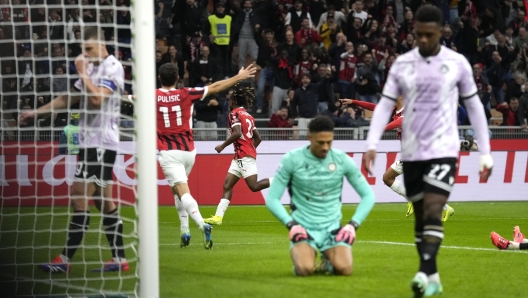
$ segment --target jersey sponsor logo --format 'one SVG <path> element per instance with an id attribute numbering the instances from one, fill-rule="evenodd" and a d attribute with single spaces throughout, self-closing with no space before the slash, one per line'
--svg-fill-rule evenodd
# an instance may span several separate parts
<path id="1" fill-rule="evenodd" d="M 334 172 L 337 168 L 336 164 L 332 163 L 328 164 L 328 169 L 330 172 Z"/>

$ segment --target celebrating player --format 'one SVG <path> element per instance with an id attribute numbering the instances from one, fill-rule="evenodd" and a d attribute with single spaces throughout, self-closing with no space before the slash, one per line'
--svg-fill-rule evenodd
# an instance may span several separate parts
<path id="1" fill-rule="evenodd" d="M 396 179 L 398 176 L 403 174 L 403 163 L 401 159 L 394 162 L 386 171 L 383 176 L 383 180 L 385 184 L 398 194 L 406 198 L 405 187 L 403 183 Z M 393 121 L 388 124 L 385 128 L 385 131 L 396 129 L 398 137 L 401 141 L 402 122 L 404 115 L 403 97 L 399 96 L 393 109 L 391 117 Z M 340 101 L 345 104 L 352 104 L 360 106 L 371 111 L 375 110 L 376 104 L 357 100 L 345 99 L 341 99 Z M 454 214 L 454 209 L 447 204 L 445 204 L 442 213 L 442 221 L 446 221 L 450 216 Z M 406 217 L 408 217 L 414 213 L 414 210 L 412 202 L 408 202 Z"/>
<path id="2" fill-rule="evenodd" d="M 528 239 L 525 239 L 524 235 L 520 230 L 519 226 L 515 226 L 513 232 L 513 241 L 510 241 L 504 238 L 495 232 L 491 232 L 490 236 L 492 243 L 496 247 L 501 250 L 528 250 Z"/>
<path id="3" fill-rule="evenodd" d="M 159 70 L 159 77 L 162 87 L 157 90 L 157 125 L 159 157 L 159 162 L 173 192 L 181 226 L 181 240 L 180 247 L 188 246 L 191 238 L 188 220 L 190 214 L 202 232 L 205 249 L 211 249 L 213 244 L 211 236 L 212 227 L 205 223 L 199 211 L 197 201 L 191 196 L 187 181 L 195 161 L 196 153 L 191 129 L 193 106 L 193 102 L 197 100 L 203 100 L 206 96 L 218 93 L 234 85 L 239 81 L 254 77 L 255 68 L 252 64 L 246 69 L 242 68 L 237 75 L 231 78 L 217 82 L 202 88 L 191 88 L 175 89 L 176 84 L 179 78 L 177 65 L 172 64 L 163 64 Z"/>
<path id="4" fill-rule="evenodd" d="M 73 86 L 85 95 L 60 96 L 35 111 L 25 112 L 20 115 L 20 123 L 24 124 L 34 120 L 35 116 L 42 118 L 49 117 L 51 113 L 66 108 L 80 101 L 81 116 L 79 123 L 79 159 L 75 176 L 70 192 L 70 201 L 74 211 L 68 230 L 67 243 L 61 254 L 47 264 L 37 265 L 42 271 L 54 273 L 64 273 L 70 270 L 70 262 L 81 243 L 90 222 L 90 215 L 88 202 L 91 197 L 96 207 L 103 213 L 103 223 L 107 239 L 112 251 L 112 260 L 107 262 L 102 269 L 97 269 L 93 271 L 129 271 L 129 266 L 126 260 L 122 237 L 123 231 L 123 225 L 118 213 L 118 209 L 112 198 L 112 173 L 119 142 L 120 101 L 124 88 L 124 74 L 122 64 L 113 56 L 108 54 L 104 40 L 104 32 L 93 27 L 85 28 L 83 45 L 85 54 L 79 55 L 75 61 L 75 66 L 80 77 Z"/>
<path id="5" fill-rule="evenodd" d="M 258 175 L 256 161 L 256 149 L 261 142 L 261 138 L 254 124 L 254 119 L 244 108 L 244 106 L 251 107 L 255 96 L 255 92 L 253 88 L 236 85 L 229 101 L 231 111 L 228 119 L 231 135 L 224 143 L 215 147 L 215 150 L 219 153 L 223 151 L 229 144 L 234 144 L 235 154 L 223 185 L 223 194 L 214 216 L 210 218 L 205 219 L 205 222 L 214 225 L 221 225 L 225 213 L 231 201 L 233 188 L 242 176 L 251 191 L 256 192 L 269 187 L 271 178 L 268 178 L 257 181 Z"/>
<path id="6" fill-rule="evenodd" d="M 472 76 L 472 69 L 465 57 L 439 44 L 439 40 L 442 35 L 442 12 L 433 5 L 422 5 L 415 15 L 415 31 L 418 47 L 398 57 L 390 70 L 383 92 L 382 99 L 375 109 L 367 140 L 367 153 L 363 156 L 365 169 L 370 173 L 370 165 L 376 157 L 376 148 L 399 95 L 403 96 L 406 109 L 402 132 L 402 156 L 407 199 L 413 203 L 415 215 L 415 240 L 420 259 L 420 268 L 410 283 L 416 297 L 429 296 L 441 294 L 442 288 L 436 262 L 436 256 L 444 236 L 444 230 L 441 219 L 443 207 L 446 203 L 454 182 L 460 146 L 457 127 L 457 111 L 459 98 L 464 100 L 471 122 L 476 132 L 481 153 L 480 162 L 480 177 L 486 181 L 491 173 L 493 162 L 491 155 L 487 123 L 482 104 L 477 94 L 477 88 Z"/>
<path id="7" fill-rule="evenodd" d="M 369 214 L 375 203 L 374 193 L 368 184 L 365 178 L 352 159 L 344 152 L 331 148 L 334 136 L 334 123 L 328 116 L 318 116 L 310 122 L 308 138 L 310 145 L 288 152 L 282 159 L 266 199 L 266 205 L 273 215 L 277 217 L 289 230 L 289 236 L 291 243 L 291 257 L 293 261 L 295 275 L 306 276 L 314 273 L 317 251 L 322 252 L 321 263 L 318 269 L 333 273 L 337 275 L 350 275 L 352 271 L 352 253 L 350 248 L 356 237 L 356 231 Z M 345 226 L 341 227 L 341 200 L 344 176 L 362 199 L 351 219 Z M 291 197 L 291 214 L 288 213 L 279 200 L 288 186 Z"/>

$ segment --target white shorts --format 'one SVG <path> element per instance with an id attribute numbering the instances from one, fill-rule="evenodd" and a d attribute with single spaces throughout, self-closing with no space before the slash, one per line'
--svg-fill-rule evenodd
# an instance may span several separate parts
<path id="1" fill-rule="evenodd" d="M 178 150 L 163 150 L 159 152 L 159 163 L 170 186 L 172 187 L 177 184 L 182 183 L 187 183 L 188 179 L 188 176 L 190 173 L 194 164 L 196 155 L 196 149 L 191 152 Z"/>
<path id="2" fill-rule="evenodd" d="M 396 160 L 390 167 L 400 175 L 404 174 L 403 173 L 403 162 L 400 158 L 400 160 Z"/>
<path id="3" fill-rule="evenodd" d="M 233 159 L 229 168 L 228 173 L 230 173 L 240 178 L 241 177 L 246 178 L 255 175 L 257 175 L 257 167 L 256 160 L 252 157 L 247 156 L 240 159 L 236 159 L 238 160 Z"/>

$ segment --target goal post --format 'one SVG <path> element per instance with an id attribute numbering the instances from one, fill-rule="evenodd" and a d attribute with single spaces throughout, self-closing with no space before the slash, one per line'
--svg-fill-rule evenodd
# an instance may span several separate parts
<path id="1" fill-rule="evenodd" d="M 159 278 L 158 213 L 157 165 L 156 154 L 156 126 L 154 92 L 156 88 L 156 75 L 154 59 L 155 55 L 154 22 L 154 16 L 153 3 L 149 1 L 137 0 L 132 2 L 133 10 L 133 48 L 134 56 L 133 60 L 135 72 L 134 77 L 136 132 L 136 162 L 138 183 L 137 188 L 138 196 L 139 264 L 139 274 L 140 282 L 139 291 L 140 297 L 150 297 L 155 298 L 159 297 Z"/>

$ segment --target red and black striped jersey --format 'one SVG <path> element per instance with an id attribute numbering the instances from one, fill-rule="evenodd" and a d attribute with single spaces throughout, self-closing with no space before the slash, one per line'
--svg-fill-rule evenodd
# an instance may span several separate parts
<path id="1" fill-rule="evenodd" d="M 254 119 L 242 106 L 230 112 L 228 120 L 229 124 L 230 132 L 233 133 L 232 128 L 237 125 L 241 125 L 242 136 L 233 143 L 235 154 L 234 159 L 241 159 L 246 156 L 250 156 L 256 159 L 257 154 L 256 149 L 253 142 L 253 132 L 256 128 L 254 123 Z"/>
<path id="2" fill-rule="evenodd" d="M 156 115 L 157 113 L 157 122 L 158 150 L 171 150 L 194 151 L 194 142 L 192 134 L 192 118 L 194 101 L 199 100 L 203 100 L 207 95 L 208 87 L 203 88 L 187 88 L 166 90 L 161 88 L 156 90 L 157 106 Z"/>

